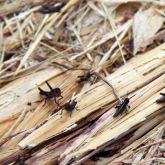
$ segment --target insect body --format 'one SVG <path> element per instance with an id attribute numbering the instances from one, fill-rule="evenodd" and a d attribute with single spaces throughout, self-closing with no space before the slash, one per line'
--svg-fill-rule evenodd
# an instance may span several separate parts
<path id="1" fill-rule="evenodd" d="M 21 165 L 26 165 L 24 160 L 19 160 L 18 164 Z"/>
<path id="2" fill-rule="evenodd" d="M 48 86 L 50 90 L 51 91 L 46 91 L 40 88 L 41 87 L 38 88 L 40 92 L 40 95 L 45 97 L 45 103 L 43 104 L 45 104 L 47 99 L 55 98 L 54 99 L 55 103 L 58 105 L 59 105 L 58 101 L 64 97 L 60 94 L 62 93 L 60 88 L 54 88 L 54 90 L 46 80 L 46 83 Z M 60 99 L 59 98 L 57 102 L 57 100 L 58 96 Z"/>
<path id="3" fill-rule="evenodd" d="M 158 103 L 165 103 L 165 93 L 161 93 L 159 94 L 163 96 L 159 99 L 155 101 Z"/>
<path id="4" fill-rule="evenodd" d="M 77 102 L 74 100 L 69 100 L 68 102 L 63 105 L 63 107 L 66 111 L 70 112 L 70 118 L 74 109 L 78 109 L 76 107 Z M 61 112 L 62 114 L 62 111 Z"/>
<path id="5" fill-rule="evenodd" d="M 24 157 L 19 157 L 16 162 L 16 163 L 13 164 L 22 165 L 27 165 L 25 162 L 25 161 Z"/>
<path id="6" fill-rule="evenodd" d="M 77 83 L 81 83 L 87 81 L 91 81 L 91 77 L 95 74 L 93 73 L 88 72 L 84 75 L 82 75 L 78 76 L 79 80 L 77 80 Z"/>
<path id="7" fill-rule="evenodd" d="M 30 102 L 28 102 L 27 105 L 30 106 L 33 104 Z"/>
<path id="8" fill-rule="evenodd" d="M 50 7 L 43 5 L 41 10 L 40 8 L 40 12 L 45 14 L 49 13 L 60 12 L 63 7 L 65 4 L 61 3 L 59 3 L 55 4 L 55 5 Z"/>
<path id="9" fill-rule="evenodd" d="M 116 110 L 117 108 L 115 115 L 114 113 L 113 117 L 116 117 L 123 114 L 125 112 L 127 112 L 127 108 L 130 106 L 128 105 L 130 100 L 127 96 L 120 104 L 116 106 Z"/>

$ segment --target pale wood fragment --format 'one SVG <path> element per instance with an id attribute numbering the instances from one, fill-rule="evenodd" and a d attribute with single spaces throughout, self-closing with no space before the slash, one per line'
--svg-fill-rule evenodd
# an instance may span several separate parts
<path id="1" fill-rule="evenodd" d="M 140 55 L 132 59 L 124 66 L 117 71 L 115 73 L 108 77 L 112 83 L 116 84 L 116 88 L 119 90 L 121 95 L 125 95 L 129 92 L 134 91 L 146 85 L 155 79 L 157 79 L 156 84 L 160 83 L 160 86 L 155 86 L 157 91 L 163 87 L 164 77 L 164 55 L 162 49 L 164 45 L 161 46 L 149 52 L 144 55 Z M 111 102 L 115 99 L 111 91 L 111 90 L 106 84 L 102 83 L 98 83 L 92 87 L 78 98 L 77 97 L 79 110 L 81 111 L 73 113 L 72 118 L 68 119 L 68 113 L 64 112 L 62 118 L 57 116 L 53 119 L 34 132 L 20 143 L 20 146 L 24 148 L 26 146 L 34 146 L 51 136 L 56 134 L 60 132 L 76 122 L 77 121 L 85 117 L 98 109 L 98 108 Z M 148 98 L 150 95 L 148 91 L 144 96 Z M 150 113 L 153 113 L 158 107 L 154 107 Z M 139 117 L 140 121 L 136 120 L 137 123 L 145 119 L 140 119 Z M 157 67 L 158 63 L 160 66 L 155 68 L 155 64 Z M 54 125 L 57 125 L 56 129 L 54 129 Z M 142 101 L 145 98 L 141 98 Z M 133 117 L 131 120 L 133 123 Z M 154 68 L 154 70 L 151 69 Z M 95 145 L 95 143 L 92 144 Z"/>

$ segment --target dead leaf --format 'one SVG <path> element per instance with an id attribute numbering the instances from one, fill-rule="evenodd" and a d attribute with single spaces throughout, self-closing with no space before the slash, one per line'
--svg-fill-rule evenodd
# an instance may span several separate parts
<path id="1" fill-rule="evenodd" d="M 144 51 L 147 46 L 153 42 L 154 35 L 156 34 L 161 27 L 164 21 L 164 18 L 157 13 L 155 9 L 155 7 L 151 7 L 146 10 L 140 9 L 135 15 L 133 25 L 133 30 L 134 48 L 134 54 L 135 54 L 139 51 Z"/>

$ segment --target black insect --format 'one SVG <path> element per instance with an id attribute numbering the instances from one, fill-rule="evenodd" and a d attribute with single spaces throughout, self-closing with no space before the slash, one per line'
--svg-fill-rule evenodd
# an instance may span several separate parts
<path id="1" fill-rule="evenodd" d="M 33 104 L 30 102 L 28 102 L 27 105 L 30 106 Z"/>
<path id="2" fill-rule="evenodd" d="M 114 115 L 112 116 L 115 117 L 116 117 L 123 114 L 125 112 L 127 112 L 127 108 L 129 108 L 129 104 L 128 106 L 130 99 L 131 98 L 126 97 L 120 104 L 115 107 L 117 109 Z"/>
<path id="3" fill-rule="evenodd" d="M 19 157 L 15 163 L 13 164 L 22 165 L 27 165 L 25 162 L 25 161 L 24 157 Z"/>
<path id="4" fill-rule="evenodd" d="M 24 160 L 22 159 L 21 158 L 18 162 L 18 165 L 26 165 Z"/>
<path id="5" fill-rule="evenodd" d="M 50 6 L 43 5 L 42 8 L 41 10 L 40 8 L 40 12 L 44 14 L 51 13 L 60 12 L 61 10 L 65 5 L 64 3 L 59 3 L 55 4 L 55 5 L 50 7 Z"/>
<path id="6" fill-rule="evenodd" d="M 165 93 L 160 93 L 160 94 L 162 97 L 161 98 L 156 100 L 157 103 L 165 103 Z"/>
<path id="7" fill-rule="evenodd" d="M 49 87 L 50 91 L 45 91 L 39 87 L 38 90 L 39 88 L 40 94 L 40 95 L 44 97 L 45 101 L 44 105 L 45 105 L 47 100 L 50 99 L 54 98 L 55 103 L 58 105 L 59 105 L 59 102 L 57 102 L 63 98 L 63 96 L 61 94 L 62 92 L 60 88 L 58 88 L 58 87 L 53 89 L 47 81 L 46 82 L 47 86 Z M 59 98 L 58 100 L 56 99 Z"/>
<path id="8" fill-rule="evenodd" d="M 78 83 L 81 83 L 86 81 L 90 81 L 91 83 L 91 79 L 94 74 L 94 73 L 87 72 L 86 74 L 78 76 L 79 80 L 75 81 Z"/>
<path id="9" fill-rule="evenodd" d="M 76 104 L 78 103 L 74 100 L 69 100 L 68 102 L 63 105 L 63 107 L 66 111 L 70 112 L 70 118 L 74 109 L 77 109 Z M 61 111 L 61 115 L 63 110 L 63 108 Z"/>

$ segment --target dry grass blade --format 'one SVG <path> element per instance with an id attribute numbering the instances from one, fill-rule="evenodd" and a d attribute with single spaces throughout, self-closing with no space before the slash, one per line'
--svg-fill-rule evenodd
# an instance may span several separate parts
<path id="1" fill-rule="evenodd" d="M 114 36 L 114 35 L 111 31 L 110 33 L 105 35 L 106 36 L 103 36 L 101 40 L 96 43 L 88 48 L 86 48 L 86 50 L 70 58 L 70 60 L 73 60 L 81 56 L 90 51 L 92 51 L 92 50 L 100 45 L 101 45 L 107 41 L 113 38 Z M 127 23 L 119 28 L 120 29 L 116 31 L 119 32 L 117 34 L 122 32 L 124 30 L 130 27 L 131 25 L 131 21 L 128 21 Z"/>
<path id="2" fill-rule="evenodd" d="M 24 57 L 21 61 L 21 62 L 16 71 L 15 74 L 18 74 L 19 71 L 23 65 L 32 53 L 36 48 L 43 36 L 48 29 L 60 18 L 63 13 L 64 12 L 68 9 L 73 5 L 79 1 L 80 0 L 70 0 L 67 4 L 63 9 L 62 12 L 53 14 L 51 17 L 51 19 L 49 23 L 44 26 L 44 27 L 38 35 L 36 39 L 32 44 L 31 42 L 31 45 L 29 49 L 26 53 Z"/>
<path id="3" fill-rule="evenodd" d="M 28 1 L 16 0 L 8 1 L 0 0 L 0 14 L 1 18 L 0 29 L 0 141 L 0 164 L 4 165 L 9 164 L 49 165 L 54 164 L 64 165 L 95 164 L 99 165 L 116 164 L 158 164 L 164 162 L 164 154 L 165 148 L 164 144 L 165 132 L 164 121 L 165 115 L 164 111 L 165 75 L 164 10 L 165 4 L 164 0 L 157 1 L 151 0 L 135 0 L 117 1 L 97 0 L 93 1 L 77 0 L 52 0 L 44 1 L 40 0 Z"/>

